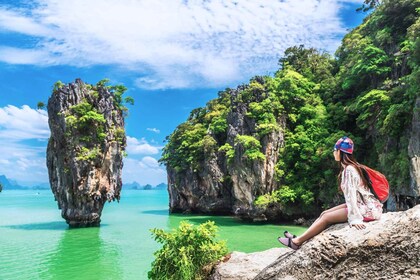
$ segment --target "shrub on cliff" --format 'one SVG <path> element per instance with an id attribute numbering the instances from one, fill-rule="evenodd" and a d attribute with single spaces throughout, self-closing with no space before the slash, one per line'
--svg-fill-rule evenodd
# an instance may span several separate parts
<path id="1" fill-rule="evenodd" d="M 148 273 L 149 279 L 165 279 L 178 280 L 201 279 L 205 279 L 206 277 L 203 267 L 217 260 L 227 253 L 227 248 L 224 241 L 216 241 L 215 239 L 217 228 L 212 220 L 195 227 L 188 222 L 182 221 L 177 229 L 172 232 L 166 232 L 160 229 L 151 229 L 156 241 L 163 244 L 162 248 L 155 252 L 156 259 L 152 262 L 152 269 Z"/>

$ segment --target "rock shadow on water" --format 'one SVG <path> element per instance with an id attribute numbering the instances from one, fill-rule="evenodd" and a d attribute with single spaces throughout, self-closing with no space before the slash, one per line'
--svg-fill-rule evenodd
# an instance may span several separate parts
<path id="1" fill-rule="evenodd" d="M 232 226 L 236 227 L 245 226 L 255 226 L 258 224 L 244 221 L 236 217 L 228 216 L 208 216 L 194 215 L 188 214 L 190 215 L 180 214 L 171 214 L 169 219 L 171 227 L 175 227 L 180 221 L 184 220 L 189 222 L 195 225 L 199 225 L 208 221 L 214 221 L 217 227 L 218 226 L 228 227 Z"/>
<path id="2" fill-rule="evenodd" d="M 47 267 L 40 273 L 40 279 L 123 279 L 122 270 L 120 266 L 122 255 L 120 247 L 114 243 L 104 240 L 101 236 L 99 227 L 90 227 L 88 228 L 74 228 L 65 230 L 57 243 L 57 246 L 48 255 L 45 261 Z"/>
<path id="3" fill-rule="evenodd" d="M 75 228 L 70 227 L 65 221 L 53 221 L 55 222 L 35 223 L 22 224 L 14 225 L 10 225 L 0 226 L 4 228 L 5 228 L 21 230 L 57 230 L 57 231 L 70 230 L 70 229 L 74 230 Z M 101 224 L 100 227 L 108 226 L 107 225 L 107 224 Z"/>
<path id="4" fill-rule="evenodd" d="M 62 221 L 53 221 L 55 222 L 35 223 L 22 224 L 14 225 L 6 225 L 1 227 L 7 228 L 21 230 L 56 230 L 60 231 L 68 229 L 68 226 L 66 222 Z"/>
<path id="5" fill-rule="evenodd" d="M 163 209 L 159 210 L 149 210 L 141 211 L 140 213 L 142 214 L 151 215 L 168 216 L 169 214 L 169 210 L 167 209 Z"/>

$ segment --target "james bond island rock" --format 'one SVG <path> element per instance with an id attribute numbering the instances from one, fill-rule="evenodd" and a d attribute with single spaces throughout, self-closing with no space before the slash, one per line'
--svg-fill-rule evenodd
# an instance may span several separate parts
<path id="1" fill-rule="evenodd" d="M 52 95 L 48 101 L 49 124 L 51 132 L 47 150 L 47 162 L 50 184 L 62 216 L 71 227 L 96 226 L 100 224 L 101 213 L 106 201 L 110 202 L 115 200 L 119 201 L 122 184 L 121 175 L 126 144 L 126 139 L 124 127 L 124 113 L 126 109 L 122 104 L 122 95 L 126 89 L 124 86 L 106 86 L 107 80 L 102 80 L 96 85 L 85 84 L 78 78 L 74 83 L 65 85 L 60 82 L 56 82 Z"/>
<path id="2" fill-rule="evenodd" d="M 302 280 L 309 279 L 420 279 L 420 205 L 409 210 L 384 214 L 381 219 L 367 224 L 367 229 L 361 230 L 350 228 L 346 223 L 333 226 L 304 244 L 299 250 L 295 251 L 291 249 L 282 247 L 287 252 L 275 251 L 267 251 L 256 254 L 233 254 L 230 260 L 217 266 L 211 279 L 245 279 L 263 280 L 286 279 L 291 280 L 298 279 Z M 278 258 L 257 273 L 258 263 L 265 259 L 269 260 L 275 253 Z"/>

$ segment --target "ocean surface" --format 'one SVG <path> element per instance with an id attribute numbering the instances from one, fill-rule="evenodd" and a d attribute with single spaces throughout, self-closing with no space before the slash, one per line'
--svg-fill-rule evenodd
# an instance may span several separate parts
<path id="1" fill-rule="evenodd" d="M 297 234 L 305 231 L 304 227 L 289 226 L 246 224 L 232 217 L 185 215 L 168 215 L 168 195 L 166 191 L 143 190 L 123 190 L 120 202 L 107 203 L 103 209 L 101 226 L 96 228 L 69 229 L 62 217 L 50 190 L 4 190 L 0 194 L 0 279 L 52 279 L 56 280 L 69 279 L 93 280 L 98 279 L 146 279 L 153 260 L 153 253 L 161 247 L 153 239 L 149 229 L 158 228 L 169 230 L 178 226 L 181 220 L 188 220 L 192 223 L 197 224 L 213 219 L 219 228 L 219 238 L 226 240 L 230 251 L 254 252 L 280 246 L 276 239 L 285 229 Z"/>

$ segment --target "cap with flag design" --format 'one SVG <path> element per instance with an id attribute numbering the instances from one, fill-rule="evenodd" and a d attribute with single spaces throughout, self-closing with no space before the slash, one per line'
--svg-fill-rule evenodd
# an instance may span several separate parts
<path id="1" fill-rule="evenodd" d="M 341 137 L 336 143 L 334 147 L 335 150 L 339 150 L 346 153 L 351 154 L 353 153 L 354 145 L 353 141 L 349 138 L 346 136 Z"/>

